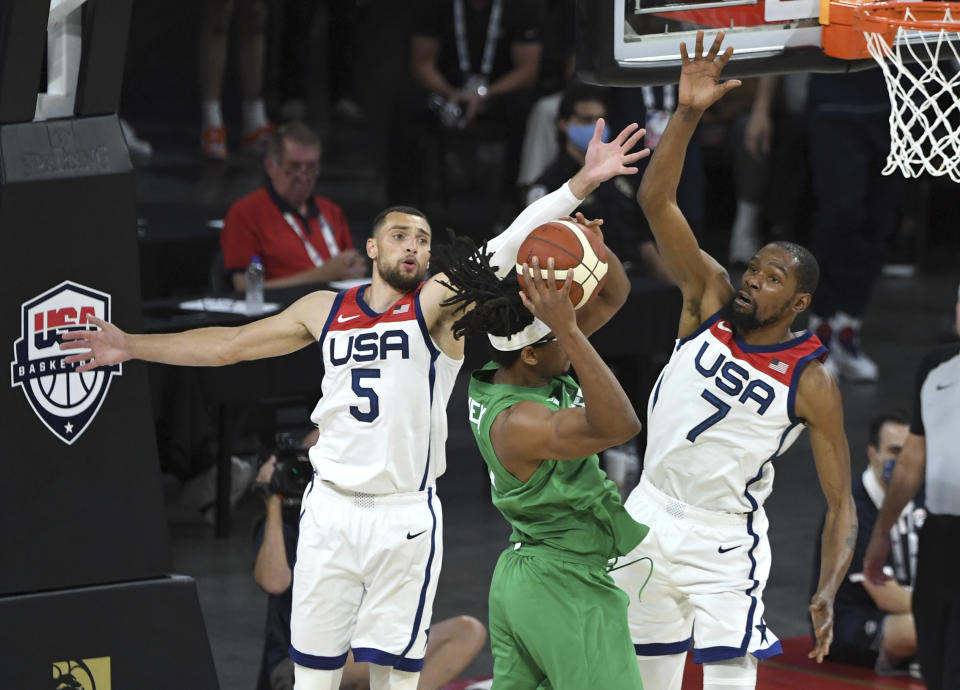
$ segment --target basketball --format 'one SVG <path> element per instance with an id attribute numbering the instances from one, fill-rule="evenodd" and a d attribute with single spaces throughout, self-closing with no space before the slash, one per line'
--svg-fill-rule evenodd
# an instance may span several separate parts
<path id="1" fill-rule="evenodd" d="M 551 256 L 554 260 L 555 275 L 558 284 L 566 279 L 568 270 L 573 272 L 570 298 L 576 310 L 587 304 L 605 282 L 607 272 L 606 251 L 599 234 L 573 221 L 567 220 L 558 220 L 543 224 L 531 231 L 518 250 L 516 272 L 521 288 L 525 289 L 522 264 L 532 265 L 533 256 L 539 257 L 541 276 L 546 281 L 548 277 L 547 261 Z"/>

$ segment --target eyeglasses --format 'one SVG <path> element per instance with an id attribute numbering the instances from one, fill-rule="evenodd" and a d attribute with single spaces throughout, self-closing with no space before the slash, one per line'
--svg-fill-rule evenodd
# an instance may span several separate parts
<path id="1" fill-rule="evenodd" d="M 281 168 L 286 175 L 291 176 L 298 174 L 317 175 L 320 167 L 319 161 L 312 161 L 310 162 L 288 162 L 283 164 Z"/>

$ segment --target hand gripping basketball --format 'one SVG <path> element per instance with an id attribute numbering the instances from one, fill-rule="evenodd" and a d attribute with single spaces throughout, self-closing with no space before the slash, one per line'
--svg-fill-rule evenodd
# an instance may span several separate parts
<path id="1" fill-rule="evenodd" d="M 522 269 L 523 265 L 532 265 L 534 259 L 538 257 L 540 266 L 552 259 L 557 279 L 564 280 L 571 277 L 570 299 L 576 309 L 586 305 L 605 283 L 607 272 L 606 249 L 596 223 L 584 224 L 566 218 L 546 223 L 534 229 L 520 246 L 517 256 L 517 275 L 521 288 L 527 291 L 525 280 L 527 272 Z M 547 279 L 547 270 L 538 267 L 541 279 Z M 582 215 L 578 213 L 578 220 L 585 222 Z"/>
<path id="2" fill-rule="evenodd" d="M 576 327 L 576 316 L 569 296 L 572 282 L 572 275 L 569 271 L 563 282 L 558 285 L 558 277 L 552 257 L 547 260 L 547 268 L 542 270 L 539 258 L 533 257 L 530 264 L 525 264 L 518 269 L 518 276 L 521 272 L 526 278 L 527 289 L 521 291 L 520 296 L 524 306 L 538 318 L 548 325 L 555 334 L 563 329 Z"/>

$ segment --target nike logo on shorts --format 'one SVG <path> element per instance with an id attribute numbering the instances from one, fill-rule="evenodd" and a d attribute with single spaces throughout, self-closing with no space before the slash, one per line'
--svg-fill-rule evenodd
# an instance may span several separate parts
<path id="1" fill-rule="evenodd" d="M 409 540 L 413 539 L 425 533 L 426 529 L 422 531 L 414 534 L 407 533 L 406 538 Z"/>
<path id="2" fill-rule="evenodd" d="M 354 319 L 359 318 L 359 315 L 345 316 L 341 314 L 337 318 L 338 323 L 344 323 Z"/>
<path id="3" fill-rule="evenodd" d="M 723 546 L 718 547 L 718 553 L 722 554 L 731 551 L 735 549 L 740 548 L 741 545 L 737 545 L 732 547 L 727 548 L 721 547 Z"/>
<path id="4" fill-rule="evenodd" d="M 954 384 L 946 384 L 940 385 L 942 384 L 937 384 L 936 389 L 939 391 L 950 387 Z"/>

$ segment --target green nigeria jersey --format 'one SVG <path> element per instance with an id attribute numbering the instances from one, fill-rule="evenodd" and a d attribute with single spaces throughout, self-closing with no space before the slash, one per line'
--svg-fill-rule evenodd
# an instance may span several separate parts
<path id="1" fill-rule="evenodd" d="M 626 554 L 646 537 L 649 528 L 633 520 L 622 505 L 616 485 L 601 471 L 597 454 L 577 460 L 544 459 L 531 477 L 525 482 L 520 481 L 500 464 L 490 439 L 490 427 L 500 411 L 524 400 L 534 401 L 554 410 L 584 405 L 578 384 L 569 376 L 556 377 L 543 387 L 533 388 L 491 383 L 498 366 L 491 362 L 472 373 L 469 388 L 469 412 L 471 426 L 491 477 L 493 503 L 513 527 L 510 542 L 531 545 L 540 544 L 582 555 L 597 555 L 610 558 Z"/>

